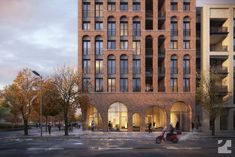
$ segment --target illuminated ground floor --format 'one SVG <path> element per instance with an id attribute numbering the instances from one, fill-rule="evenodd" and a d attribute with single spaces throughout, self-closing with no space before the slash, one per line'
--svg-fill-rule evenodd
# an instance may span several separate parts
<path id="1" fill-rule="evenodd" d="M 190 131 L 192 127 L 192 123 L 194 122 L 194 107 L 195 97 L 191 94 L 161 94 L 147 93 L 141 94 L 133 93 L 127 94 L 119 93 L 121 94 L 101 93 L 90 94 L 90 99 L 91 103 L 87 111 L 87 119 L 86 124 L 89 129 L 91 127 L 92 121 L 95 125 L 95 130 L 110 131 L 145 131 L 148 129 L 148 125 L 151 124 L 153 131 L 159 131 L 161 130 L 170 123 L 171 123 L 176 127 L 178 124 L 178 128 L 184 131 Z"/>

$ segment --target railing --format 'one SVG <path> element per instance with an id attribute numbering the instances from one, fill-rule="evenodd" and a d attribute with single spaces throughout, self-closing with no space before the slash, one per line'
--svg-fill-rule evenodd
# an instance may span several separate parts
<path id="1" fill-rule="evenodd" d="M 190 36 L 191 34 L 191 30 L 189 29 L 185 29 L 184 28 L 183 33 L 184 38 L 186 36 Z"/>
<path id="2" fill-rule="evenodd" d="M 172 29 L 171 30 L 171 36 L 174 37 L 178 36 L 178 30 Z"/>
<path id="3" fill-rule="evenodd" d="M 211 27 L 210 29 L 210 33 L 228 33 L 228 27 Z"/>
<path id="4" fill-rule="evenodd" d="M 228 50 L 227 46 L 217 46 L 211 45 L 210 47 L 210 51 L 228 51 Z"/>
<path id="5" fill-rule="evenodd" d="M 213 67 L 211 67 L 211 71 L 215 72 L 213 73 L 222 74 L 227 74 L 228 72 L 228 68 L 227 67 L 215 66 Z"/>
<path id="6" fill-rule="evenodd" d="M 151 10 L 146 10 L 146 16 L 149 17 L 153 17 L 153 11 Z"/>
<path id="7" fill-rule="evenodd" d="M 133 34 L 134 38 L 136 36 L 141 36 L 141 30 L 139 29 L 133 29 Z"/>
<path id="8" fill-rule="evenodd" d="M 153 49 L 151 48 L 147 48 L 145 49 L 146 55 L 147 56 L 151 56 L 153 53 Z"/>
<path id="9" fill-rule="evenodd" d="M 108 29 L 107 35 L 110 36 L 116 36 L 116 30 L 114 29 Z"/>

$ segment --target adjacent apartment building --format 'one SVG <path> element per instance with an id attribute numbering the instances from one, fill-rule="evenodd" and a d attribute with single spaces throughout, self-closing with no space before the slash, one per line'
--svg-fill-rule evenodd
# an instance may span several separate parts
<path id="1" fill-rule="evenodd" d="M 195 115 L 196 66 L 196 13 L 195 0 L 78 0 L 78 71 L 82 74 L 83 84 L 83 89 L 89 91 L 91 104 L 87 112 L 87 126 L 89 127 L 94 120 L 96 130 L 97 129 L 105 131 L 109 130 L 118 131 L 145 131 L 148 125 L 151 124 L 154 130 L 161 129 L 171 122 L 175 126 L 178 121 L 179 128 L 185 131 L 191 130 L 193 121 L 197 123 L 198 119 L 194 119 Z"/>
<path id="2" fill-rule="evenodd" d="M 220 76 L 220 80 L 216 83 L 217 85 L 216 89 L 218 95 L 224 100 L 229 99 L 228 103 L 226 104 L 224 109 L 223 114 L 216 119 L 216 131 L 235 130 L 235 5 L 225 4 L 227 5 L 206 5 L 200 8 L 197 8 L 197 40 L 196 44 L 197 50 L 197 71 L 201 76 L 210 77 L 210 70 L 212 70 Z M 200 109 L 200 105 L 196 105 L 196 113 L 200 118 L 202 122 L 203 127 L 201 128 L 205 131 L 208 131 L 210 127 L 210 120 L 207 114 Z M 197 78 L 200 79 L 200 77 Z"/>

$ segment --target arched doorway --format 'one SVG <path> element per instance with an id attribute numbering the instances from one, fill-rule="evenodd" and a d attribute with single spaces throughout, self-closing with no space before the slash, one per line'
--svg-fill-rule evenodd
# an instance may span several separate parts
<path id="1" fill-rule="evenodd" d="M 177 130 L 177 127 L 183 131 L 188 131 L 189 129 L 190 124 L 189 123 L 189 111 L 190 111 L 188 106 L 184 103 L 182 102 L 177 102 L 173 104 L 171 108 L 170 120 L 173 125 Z M 178 122 L 178 127 L 177 125 Z"/>
<path id="2" fill-rule="evenodd" d="M 133 131 L 140 131 L 140 123 L 141 119 L 139 114 L 138 113 L 134 113 L 136 114 L 133 114 L 132 119 L 132 123 Z"/>
<path id="3" fill-rule="evenodd" d="M 149 123 L 153 124 L 152 125 L 152 128 L 155 130 L 162 130 L 166 125 L 166 115 L 165 111 L 161 108 L 157 106 L 151 106 L 153 107 L 149 107 L 146 111 L 145 122 L 146 129 L 147 128 Z"/>
<path id="4" fill-rule="evenodd" d="M 88 115 L 87 119 L 87 123 L 88 129 L 91 129 L 92 120 L 93 121 L 95 126 L 95 130 L 102 130 L 102 120 L 100 115 L 95 107 L 91 105 L 89 105 L 87 112 L 87 117 Z"/>
<path id="5" fill-rule="evenodd" d="M 118 102 L 114 103 L 109 107 L 108 112 L 108 121 L 111 122 L 112 127 L 111 125 L 113 131 L 127 131 L 128 114 L 128 111 L 126 105 L 125 105 L 121 103 Z"/>

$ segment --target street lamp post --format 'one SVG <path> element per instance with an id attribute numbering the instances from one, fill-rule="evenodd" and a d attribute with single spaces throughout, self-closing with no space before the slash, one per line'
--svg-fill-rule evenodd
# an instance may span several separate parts
<path id="1" fill-rule="evenodd" d="M 42 95 L 42 80 L 43 80 L 41 75 L 37 72 L 36 71 L 32 71 L 33 73 L 34 74 L 39 77 L 40 77 L 40 127 L 41 137 L 42 135 L 42 102 L 43 104 Z"/>

